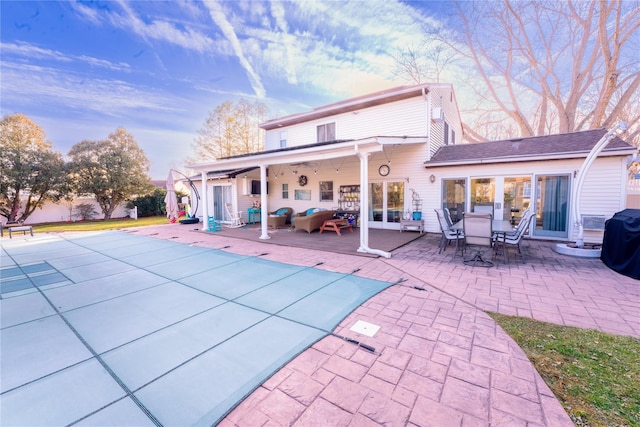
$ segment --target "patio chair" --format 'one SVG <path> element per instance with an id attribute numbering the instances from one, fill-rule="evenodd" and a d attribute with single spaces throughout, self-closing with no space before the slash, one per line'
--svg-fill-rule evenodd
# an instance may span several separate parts
<path id="1" fill-rule="evenodd" d="M 450 211 L 448 208 L 444 208 L 443 210 L 445 219 L 449 226 L 450 228 L 453 224 L 453 222 Z"/>
<path id="2" fill-rule="evenodd" d="M 455 253 L 454 251 L 454 257 L 457 255 L 458 251 L 463 252 L 464 247 L 463 245 L 459 245 L 459 241 L 464 239 L 464 232 L 456 232 L 450 229 L 450 227 L 446 219 L 446 212 L 442 209 L 434 209 L 439 221 L 442 236 L 439 247 L 439 255 L 444 250 L 446 250 L 446 246 L 451 243 L 454 239 L 456 243 Z"/>
<path id="3" fill-rule="evenodd" d="M 491 261 L 483 258 L 483 254 L 488 250 L 493 248 L 492 214 L 468 213 L 464 213 L 463 218 L 463 227 L 466 245 L 470 247 L 474 250 L 474 254 L 472 258 L 468 258 L 463 260 L 466 265 L 486 267 L 490 267 L 495 264 Z"/>
<path id="4" fill-rule="evenodd" d="M 226 225 L 231 228 L 238 228 L 244 226 L 245 224 L 242 220 L 241 215 L 242 217 L 242 211 L 238 212 L 234 211 L 233 210 L 231 203 L 225 203 L 225 207 L 228 215 L 231 221 L 231 223 Z"/>
<path id="5" fill-rule="evenodd" d="M 222 229 L 220 221 L 216 220 L 214 216 L 208 216 L 208 231 L 212 232 L 219 231 Z"/>
<path id="6" fill-rule="evenodd" d="M 521 220 L 513 234 L 507 234 L 503 243 L 505 244 L 504 250 L 507 251 L 507 245 L 516 246 L 521 257 L 523 265 L 526 262 L 524 253 L 521 246 L 522 238 L 526 235 L 529 230 L 530 223 L 532 219 L 535 215 L 533 210 L 526 210 Z"/>
<path id="7" fill-rule="evenodd" d="M 283 227 L 287 224 L 291 224 L 291 218 L 293 211 L 293 209 L 289 207 L 285 207 L 269 213 L 268 220 L 268 227 L 277 229 L 279 227 Z"/>
<path id="8" fill-rule="evenodd" d="M 475 213 L 484 214 L 491 214 L 493 219 L 494 212 L 494 208 L 492 204 L 490 205 L 475 205 L 473 209 L 474 214 Z"/>

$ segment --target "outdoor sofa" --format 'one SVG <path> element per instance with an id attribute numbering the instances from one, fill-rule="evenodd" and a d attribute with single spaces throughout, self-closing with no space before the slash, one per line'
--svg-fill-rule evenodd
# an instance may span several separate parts
<path id="1" fill-rule="evenodd" d="M 312 208 L 296 214 L 293 219 L 293 224 L 295 228 L 295 231 L 304 230 L 310 233 L 315 230 L 320 229 L 326 219 L 327 220 L 332 219 L 335 213 L 335 210 L 319 210 L 316 208 Z"/>

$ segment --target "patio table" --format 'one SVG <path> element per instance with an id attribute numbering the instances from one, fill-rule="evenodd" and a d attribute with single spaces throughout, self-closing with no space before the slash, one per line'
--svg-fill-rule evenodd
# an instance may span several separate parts
<path id="1" fill-rule="evenodd" d="M 514 231 L 514 228 L 509 220 L 492 220 L 492 231 L 496 237 L 495 241 L 501 246 L 501 250 L 503 255 L 503 260 L 506 265 L 508 261 L 506 251 L 506 235 Z M 450 229 L 458 234 L 463 231 L 463 221 L 461 220 L 452 225 Z"/>

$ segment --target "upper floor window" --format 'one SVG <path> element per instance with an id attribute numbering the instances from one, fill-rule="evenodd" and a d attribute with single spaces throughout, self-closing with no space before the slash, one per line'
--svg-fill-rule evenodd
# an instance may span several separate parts
<path id="1" fill-rule="evenodd" d="M 283 131 L 279 133 L 279 147 L 281 148 L 285 148 L 287 145 L 287 132 L 285 131 Z"/>
<path id="2" fill-rule="evenodd" d="M 452 129 L 451 132 L 451 144 L 454 145 L 456 144 L 456 141 L 455 136 L 456 138 L 455 130 Z"/>
<path id="3" fill-rule="evenodd" d="M 333 123 L 329 123 L 317 126 L 317 142 L 333 141 L 336 139 L 335 130 L 335 122 L 331 122 Z"/>
<path id="4" fill-rule="evenodd" d="M 444 125 L 444 144 L 447 145 L 449 144 L 449 126 L 447 122 L 445 120 Z"/>

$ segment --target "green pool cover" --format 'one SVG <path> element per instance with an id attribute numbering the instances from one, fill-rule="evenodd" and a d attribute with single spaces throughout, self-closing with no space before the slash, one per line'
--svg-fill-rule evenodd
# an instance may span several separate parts
<path id="1" fill-rule="evenodd" d="M 121 232 L 104 232 L 71 236 L 43 236 L 2 241 L 0 280 L 1 346 L 0 411 L 3 425 L 214 425 L 254 389 L 295 356 L 332 331 L 339 322 L 364 301 L 392 284 L 363 278 L 277 262 Z"/>

